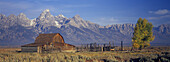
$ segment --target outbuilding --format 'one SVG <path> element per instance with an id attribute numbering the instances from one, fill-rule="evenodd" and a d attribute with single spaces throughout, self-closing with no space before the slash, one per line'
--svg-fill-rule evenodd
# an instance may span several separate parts
<path id="1" fill-rule="evenodd" d="M 21 51 L 24 52 L 39 52 L 39 53 L 47 51 L 48 52 L 55 52 L 53 51 L 60 52 L 74 52 L 75 50 L 75 46 L 70 44 L 65 43 L 63 37 L 58 33 L 52 33 L 48 34 L 39 34 L 38 38 L 37 36 L 35 42 L 33 43 L 28 44 L 24 45 L 21 46 Z"/>

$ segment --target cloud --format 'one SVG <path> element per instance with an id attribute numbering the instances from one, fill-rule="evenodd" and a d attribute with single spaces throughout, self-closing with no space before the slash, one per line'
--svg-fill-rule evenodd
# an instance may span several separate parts
<path id="1" fill-rule="evenodd" d="M 113 17 L 103 17 L 101 18 L 95 19 L 94 23 L 96 23 L 104 26 L 109 24 L 110 25 L 114 23 L 117 23 L 119 20 Z"/>
<path id="2" fill-rule="evenodd" d="M 110 22 L 118 21 L 119 20 L 112 17 L 110 18 L 100 18 L 100 21 L 106 21 L 106 20 Z"/>
<path id="3" fill-rule="evenodd" d="M 139 17 L 105 17 L 103 16 L 102 18 L 94 19 L 94 23 L 96 23 L 100 25 L 106 26 L 106 25 L 119 24 L 128 23 L 132 23 L 133 24 L 137 22 L 135 21 L 137 21 Z"/>
<path id="4" fill-rule="evenodd" d="M 162 15 L 170 13 L 170 11 L 166 9 L 159 9 L 161 10 L 153 11 L 149 11 L 149 13 L 158 14 L 158 15 Z"/>
<path id="5" fill-rule="evenodd" d="M 166 18 L 170 18 L 170 15 L 162 15 L 164 16 L 154 17 L 150 17 L 147 19 L 151 20 L 162 19 Z"/>
<path id="6" fill-rule="evenodd" d="M 166 9 L 162 9 L 162 10 L 153 11 L 149 11 L 149 13 L 154 14 L 146 19 L 153 21 L 153 23 L 158 25 L 159 24 L 165 23 L 169 23 L 170 17 L 170 11 Z"/>
<path id="7" fill-rule="evenodd" d="M 159 10 L 154 13 L 156 14 L 167 14 L 169 11 L 166 9 L 162 9 L 164 10 Z"/>

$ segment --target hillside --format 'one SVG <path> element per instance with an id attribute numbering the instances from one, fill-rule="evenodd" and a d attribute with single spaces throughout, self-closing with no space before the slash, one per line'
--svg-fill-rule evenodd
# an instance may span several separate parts
<path id="1" fill-rule="evenodd" d="M 114 41 L 116 45 L 120 45 L 120 41 L 124 41 L 125 45 L 131 45 L 131 38 L 133 34 L 133 30 L 135 26 L 135 24 L 116 24 L 104 26 L 101 26 L 97 24 L 85 20 L 78 15 L 75 15 L 75 16 L 71 18 L 67 18 L 60 14 L 61 15 L 55 16 L 51 15 L 50 11 L 47 9 L 41 13 L 38 17 L 32 20 L 28 19 L 24 13 L 22 13 L 16 16 L 17 15 L 9 15 L 8 17 L 2 14 L 0 14 L 0 46 L 8 46 L 21 45 L 34 42 L 34 40 L 38 35 L 40 33 L 61 33 L 61 34 L 64 38 L 66 43 L 74 44 L 75 45 L 84 43 L 90 43 L 94 42 L 101 43 L 107 43 L 110 41 Z M 152 43 L 152 45 L 169 45 L 170 41 L 170 24 L 163 24 L 161 25 L 153 28 L 154 35 L 156 36 L 155 40 Z"/>

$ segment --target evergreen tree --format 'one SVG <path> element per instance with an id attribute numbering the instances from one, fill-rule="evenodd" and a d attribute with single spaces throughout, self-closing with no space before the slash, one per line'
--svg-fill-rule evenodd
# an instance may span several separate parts
<path id="1" fill-rule="evenodd" d="M 154 40 L 155 36 L 153 36 L 153 34 L 152 30 L 153 26 L 152 23 L 149 23 L 148 20 L 144 19 L 142 21 L 142 17 L 141 19 L 140 17 L 136 24 L 133 35 L 135 36 L 132 37 L 132 41 L 133 45 L 132 43 L 133 48 L 138 49 L 142 49 L 146 47 L 150 46 L 150 42 Z"/>

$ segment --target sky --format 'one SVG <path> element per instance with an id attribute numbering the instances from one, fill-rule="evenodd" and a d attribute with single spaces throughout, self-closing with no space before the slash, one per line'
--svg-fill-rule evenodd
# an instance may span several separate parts
<path id="1" fill-rule="evenodd" d="M 0 13 L 5 15 L 8 16 L 11 14 L 19 15 L 17 14 L 22 13 L 26 14 L 29 19 L 33 19 L 38 17 L 42 12 L 43 10 L 48 9 L 49 9 L 52 15 L 56 16 L 60 14 L 63 14 L 65 17 L 70 18 L 71 18 L 76 15 L 80 15 L 84 20 L 90 21 L 94 23 L 96 23 L 103 26 L 107 25 L 118 24 L 131 23 L 135 24 L 140 17 L 142 18 L 146 18 L 149 22 L 153 23 L 154 26 L 157 26 L 161 24 L 170 24 L 170 0 L 0 0 Z"/>

